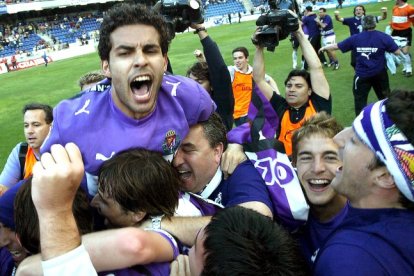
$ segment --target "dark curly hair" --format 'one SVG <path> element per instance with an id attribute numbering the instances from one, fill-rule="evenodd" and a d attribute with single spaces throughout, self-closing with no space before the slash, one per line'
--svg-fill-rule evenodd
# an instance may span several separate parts
<path id="1" fill-rule="evenodd" d="M 198 79 L 201 80 L 210 80 L 209 75 L 209 71 L 207 62 L 195 62 L 187 71 L 186 76 L 189 77 L 191 73 L 192 74 Z"/>
<path id="2" fill-rule="evenodd" d="M 297 69 L 290 71 L 289 75 L 287 77 L 284 82 L 285 86 L 286 86 L 288 82 L 289 82 L 292 77 L 303 77 L 307 83 L 310 89 L 311 88 L 312 90 L 312 85 L 309 72 L 308 72 L 305 70 L 295 70 Z"/>
<path id="3" fill-rule="evenodd" d="M 413 126 L 414 118 L 414 91 L 411 91 L 396 89 L 392 91 L 392 92 L 388 100 L 385 104 L 388 116 L 405 135 L 410 143 L 414 146 L 414 130 Z"/>
<path id="4" fill-rule="evenodd" d="M 139 4 L 128 4 L 125 3 L 116 5 L 108 11 L 103 20 L 100 30 L 100 36 L 98 50 L 101 60 L 109 60 L 109 54 L 112 47 L 110 37 L 111 33 L 119 27 L 136 24 L 140 24 L 152 26 L 158 31 L 160 38 L 160 45 L 163 55 L 167 55 L 170 40 L 167 27 L 162 16 L 156 12 L 148 9 L 147 7 Z"/>

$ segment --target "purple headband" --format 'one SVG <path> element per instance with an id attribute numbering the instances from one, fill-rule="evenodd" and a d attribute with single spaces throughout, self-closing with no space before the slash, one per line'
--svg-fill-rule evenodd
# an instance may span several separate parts
<path id="1" fill-rule="evenodd" d="M 398 188 L 409 200 L 414 202 L 414 148 L 407 138 L 388 116 L 385 104 L 387 100 L 382 100 L 366 107 L 353 122 L 353 128 L 355 132 L 359 137 L 376 155 L 386 166 L 393 177 Z"/>

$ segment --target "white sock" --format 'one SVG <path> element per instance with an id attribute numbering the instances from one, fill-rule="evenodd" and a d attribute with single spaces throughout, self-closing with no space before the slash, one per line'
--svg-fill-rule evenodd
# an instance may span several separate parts
<path id="1" fill-rule="evenodd" d="M 409 53 L 405 54 L 404 55 L 404 63 L 405 71 L 408 72 L 412 72 L 412 70 L 411 57 Z"/>
<path id="2" fill-rule="evenodd" d="M 293 50 L 292 53 L 292 60 L 293 68 L 296 68 L 297 66 L 297 50 Z"/>

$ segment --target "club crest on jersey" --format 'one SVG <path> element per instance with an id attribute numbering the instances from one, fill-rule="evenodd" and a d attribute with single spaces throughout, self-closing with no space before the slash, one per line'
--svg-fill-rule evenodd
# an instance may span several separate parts
<path id="1" fill-rule="evenodd" d="M 169 130 L 165 135 L 164 141 L 162 145 L 163 154 L 166 155 L 173 154 L 177 149 L 180 144 L 180 137 L 177 135 L 175 130 Z"/>

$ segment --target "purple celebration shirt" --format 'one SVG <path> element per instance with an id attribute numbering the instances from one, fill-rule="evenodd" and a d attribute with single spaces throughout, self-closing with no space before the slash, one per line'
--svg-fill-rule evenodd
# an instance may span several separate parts
<path id="1" fill-rule="evenodd" d="M 343 53 L 351 50 L 355 52 L 356 59 L 355 74 L 359 77 L 371 77 L 377 75 L 385 69 L 385 52 L 395 52 L 398 48 L 398 46 L 390 36 L 380 31 L 373 30 L 371 31 L 364 31 L 359 34 L 351 36 L 338 44 L 338 47 Z"/>
<path id="2" fill-rule="evenodd" d="M 70 142 L 74 143 L 80 148 L 85 166 L 87 185 L 89 195 L 95 195 L 97 191 L 97 176 L 102 163 L 121 151 L 136 147 L 141 147 L 151 150 L 161 152 L 166 159 L 172 159 L 174 153 L 189 130 L 189 126 L 205 120 L 214 112 L 216 107 L 209 95 L 198 83 L 186 77 L 170 75 L 165 75 L 159 90 L 156 106 L 153 112 L 144 118 L 140 119 L 134 119 L 127 116 L 116 106 L 111 95 L 111 86 L 102 92 L 85 92 L 71 99 L 63 100 L 54 109 L 54 120 L 51 132 L 41 148 L 41 152 L 48 152 L 52 144 L 59 144 L 64 145 Z M 82 186 L 86 185 L 84 179 Z"/>

